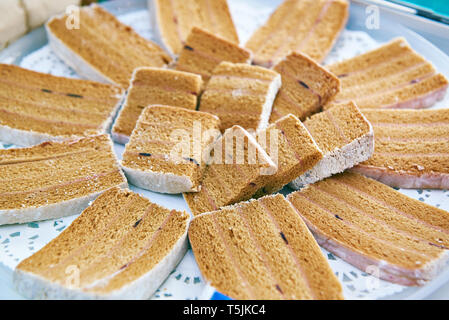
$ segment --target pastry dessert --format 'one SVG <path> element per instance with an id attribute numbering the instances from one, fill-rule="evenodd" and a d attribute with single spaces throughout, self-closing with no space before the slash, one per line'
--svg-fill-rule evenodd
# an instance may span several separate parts
<path id="1" fill-rule="evenodd" d="M 290 188 L 299 189 L 307 184 L 311 184 L 335 174 L 340 173 L 370 158 L 374 151 L 374 137 L 373 128 L 354 103 L 351 102 L 344 105 L 337 106 L 326 111 L 315 115 L 305 121 L 304 124 L 324 154 L 323 159 L 314 167 L 290 183 Z"/>
<path id="2" fill-rule="evenodd" d="M 130 183 L 144 189 L 162 193 L 196 192 L 200 190 L 201 175 L 205 165 L 204 160 L 213 143 L 220 135 L 219 128 L 220 121 L 216 116 L 206 113 L 180 108 L 165 106 L 148 106 L 142 113 L 132 134 L 129 142 L 126 146 L 121 164 Z"/>
<path id="3" fill-rule="evenodd" d="M 449 114 L 446 109 L 434 110 L 391 110 L 365 109 L 363 113 L 373 126 L 376 146 L 373 157 L 351 169 L 394 187 L 406 188 L 449 189 Z"/>
<path id="4" fill-rule="evenodd" d="M 20 0 L 2 0 L 0 3 L 0 50 L 2 49 L 21 36 L 27 32 L 26 12 L 22 6 Z"/>
<path id="5" fill-rule="evenodd" d="M 143 109 L 150 105 L 166 105 L 176 107 L 180 107 L 195 110 L 197 106 L 198 98 L 201 89 L 202 83 L 201 77 L 197 75 L 168 69 L 142 67 L 135 70 L 132 77 L 126 96 L 124 104 L 116 120 L 112 129 L 112 136 L 115 141 L 122 144 L 126 144 L 130 136 Z"/>
<path id="6" fill-rule="evenodd" d="M 174 55 L 178 55 L 181 51 L 191 30 L 194 26 L 205 30 L 229 41 L 238 44 L 239 42 L 238 35 L 231 16 L 227 2 L 227 0 L 175 0 L 171 1 L 161 0 L 148 0 L 148 5 L 151 16 L 153 27 L 167 51 Z"/>
<path id="7" fill-rule="evenodd" d="M 201 190 L 196 193 L 184 193 L 184 197 L 193 215 L 197 215 L 202 213 L 219 209 L 221 207 L 233 204 L 242 201 L 250 199 L 260 188 L 264 186 L 268 176 L 274 174 L 277 169 L 275 164 L 251 134 L 239 126 L 235 126 L 226 130 L 222 137 L 216 141 L 212 148 L 211 155 L 207 162 L 202 179 Z"/>
<path id="8" fill-rule="evenodd" d="M 45 23 L 49 18 L 56 14 L 65 13 L 67 9 L 71 6 L 78 6 L 81 4 L 81 0 L 21 0 L 25 9 L 27 13 L 27 22 L 29 27 L 33 29 L 38 27 Z"/>
<path id="9" fill-rule="evenodd" d="M 270 67 L 276 64 L 291 52 L 302 52 L 318 62 L 322 62 L 333 46 L 340 33 L 344 27 L 348 18 L 349 12 L 349 3 L 345 0 L 285 0 L 275 11 L 264 25 L 257 30 L 246 43 L 245 47 L 253 52 L 254 56 L 253 63 L 267 67 Z"/>
<path id="10" fill-rule="evenodd" d="M 78 214 L 87 206 L 89 202 L 105 191 L 115 186 L 126 187 L 127 183 L 112 149 L 112 142 L 107 135 L 99 135 L 76 140 L 71 140 L 63 142 L 45 142 L 36 146 L 25 148 L 0 150 L 0 225 L 43 220 Z"/>
<path id="11" fill-rule="evenodd" d="M 259 131 L 267 127 L 272 108 L 273 102 L 281 85 L 281 78 L 279 74 L 273 71 L 260 67 L 241 63 L 235 64 L 227 62 L 221 62 L 214 70 L 206 88 L 201 97 L 200 110 L 214 114 L 220 118 L 222 131 L 235 125 L 239 125 L 247 130 Z"/>
<path id="12" fill-rule="evenodd" d="M 49 43 L 52 49 L 64 62 L 75 70 L 80 75 L 88 79 L 105 82 L 111 82 L 127 88 L 134 69 L 144 66 L 151 67 L 161 67 L 169 63 L 171 59 L 158 45 L 141 37 L 130 27 L 123 24 L 115 17 L 95 3 L 88 7 L 84 7 L 79 10 L 79 19 L 78 24 L 67 15 L 63 15 L 52 18 L 46 25 Z"/>
<path id="13" fill-rule="evenodd" d="M 234 299 L 264 300 L 269 299 L 319 299 L 324 300 L 343 299 L 342 288 L 311 233 L 288 201 L 281 195 L 275 195 L 223 208 L 217 211 L 201 214 L 192 220 L 189 230 L 189 238 L 196 260 L 205 279 L 220 292 Z"/>
<path id="14" fill-rule="evenodd" d="M 12 65 L 0 64 L 0 140 L 4 142 L 24 146 L 28 146 L 51 140 L 59 140 L 90 135 L 96 135 L 104 133 L 108 130 L 119 106 L 124 91 L 119 87 L 90 81 L 57 77 L 28 70 Z"/>
<path id="15" fill-rule="evenodd" d="M 272 68 L 282 76 L 282 84 L 273 106 L 270 122 L 273 122 L 286 115 L 291 114 L 295 115 L 302 121 L 313 114 L 317 112 L 321 111 L 322 107 L 335 97 L 340 89 L 340 82 L 338 78 L 315 62 L 306 56 L 295 52 L 289 55 Z"/>
<path id="16" fill-rule="evenodd" d="M 437 73 L 433 66 L 421 56 L 415 52 L 403 38 L 398 38 L 384 45 L 377 49 L 341 62 L 326 67 L 341 80 L 341 91 L 330 105 L 344 103 L 350 101 L 355 101 L 359 108 L 402 108 L 415 109 L 431 107 L 445 96 L 448 86 L 448 80 L 441 74 Z"/>
<path id="17" fill-rule="evenodd" d="M 113 188 L 100 196 L 65 230 L 42 249 L 20 263 L 16 268 L 14 274 L 14 282 L 20 294 L 30 299 L 147 299 L 153 294 L 185 254 L 187 247 L 187 229 L 190 218 L 187 213 L 164 208 L 128 190 Z"/>
<path id="18" fill-rule="evenodd" d="M 216 66 L 217 66 L 223 61 L 235 63 L 249 63 L 251 59 L 251 53 L 247 50 L 240 47 L 236 44 L 199 28 L 194 27 L 191 31 L 179 55 L 179 59 L 176 63 L 175 68 L 177 70 L 189 72 L 201 75 L 206 84 Z"/>
<path id="19" fill-rule="evenodd" d="M 408 197 L 381 183 L 354 173 L 345 173 L 308 186 L 304 190 L 289 195 L 288 199 L 307 224 L 321 246 L 363 271 L 373 273 L 385 280 L 407 286 L 423 285 L 434 278 L 445 265 L 448 259 L 449 235 L 449 213 Z"/>

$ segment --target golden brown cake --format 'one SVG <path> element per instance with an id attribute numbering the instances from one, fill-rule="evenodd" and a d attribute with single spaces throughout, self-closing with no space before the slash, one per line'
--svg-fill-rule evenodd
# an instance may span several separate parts
<path id="1" fill-rule="evenodd" d="M 304 300 L 309 299 L 332 300 L 343 299 L 342 287 L 309 230 L 288 201 L 281 195 L 275 195 L 223 208 L 217 211 L 201 214 L 192 220 L 189 230 L 189 238 L 196 260 L 205 279 L 220 292 L 234 299 L 264 300 L 269 299 L 289 299 Z"/>
<path id="2" fill-rule="evenodd" d="M 114 188 L 100 195 L 67 229 L 36 253 L 21 262 L 16 268 L 14 274 L 14 282 L 17 289 L 23 296 L 33 299 L 147 299 L 153 294 L 185 254 L 187 247 L 187 230 L 190 218 L 187 213 L 166 209 L 131 191 Z"/>
<path id="3" fill-rule="evenodd" d="M 375 151 L 373 157 L 352 169 L 353 171 L 361 173 L 391 186 L 404 188 L 449 189 L 449 114 L 447 109 L 433 110 L 392 110 L 366 109 L 362 111 L 373 126 L 375 139 Z"/>
<path id="4" fill-rule="evenodd" d="M 346 23 L 349 13 L 349 3 L 345 0 L 285 0 L 275 11 L 264 25 L 257 30 L 246 43 L 245 47 L 253 52 L 254 56 L 253 62 L 256 64 L 270 67 L 276 64 L 291 52 L 302 52 L 318 62 L 322 62 L 333 46 L 335 42 Z"/>
<path id="5" fill-rule="evenodd" d="M 112 149 L 112 142 L 106 134 L 62 142 L 45 142 L 39 145 L 27 148 L 11 149 L 0 150 L 0 225 L 43 220 L 78 214 L 87 206 L 89 202 L 105 191 L 115 186 L 126 187 L 127 183 Z"/>
<path id="6" fill-rule="evenodd" d="M 292 53 L 272 68 L 282 75 L 282 84 L 273 106 L 270 122 L 273 122 L 282 117 L 290 113 L 296 116 L 302 121 L 311 115 L 320 111 L 320 109 L 336 96 L 340 89 L 340 82 L 337 77 L 306 56 L 299 53 Z"/>
<path id="7" fill-rule="evenodd" d="M 374 50 L 347 60 L 326 67 L 341 80 L 341 91 L 328 107 L 354 100 L 360 109 L 371 108 L 399 108 L 416 109 L 430 107 L 444 98 L 448 87 L 448 80 L 441 74 L 437 73 L 433 66 L 421 56 L 415 52 L 403 38 L 398 38 Z"/>
<path id="8" fill-rule="evenodd" d="M 220 122 L 218 118 L 211 114 L 181 108 L 165 106 L 148 106 L 142 113 L 132 134 L 129 142 L 126 146 L 121 164 L 130 183 L 144 189 L 162 193 L 196 192 L 200 190 L 201 177 L 205 166 L 204 160 L 213 143 L 220 134 L 219 128 Z"/>
<path id="9" fill-rule="evenodd" d="M 119 87 L 90 81 L 57 77 L 24 69 L 14 65 L 0 64 L 0 140 L 4 142 L 22 146 L 29 146 L 51 140 L 53 141 L 105 133 L 109 128 L 119 106 L 124 91 Z"/>
<path id="10" fill-rule="evenodd" d="M 222 137 L 216 141 L 212 148 L 211 155 L 207 162 L 202 179 L 201 190 L 196 193 L 184 193 L 184 197 L 193 215 L 197 215 L 202 213 L 219 209 L 221 207 L 233 204 L 242 201 L 250 199 L 259 189 L 265 185 L 268 176 L 274 174 L 277 169 L 275 164 L 251 134 L 239 126 L 235 126 L 226 130 Z"/>
<path id="11" fill-rule="evenodd" d="M 167 51 L 174 55 L 178 55 L 181 51 L 192 28 L 198 27 L 236 44 L 239 43 L 238 35 L 231 16 L 228 5 L 226 0 L 147 0 L 153 26 Z"/>
<path id="12" fill-rule="evenodd" d="M 321 246 L 365 272 L 376 267 L 380 278 L 392 282 L 407 286 L 423 285 L 434 278 L 445 265 L 448 259 L 449 235 L 449 213 L 408 197 L 381 183 L 354 173 L 345 173 L 308 186 L 302 191 L 291 194 L 288 198 L 310 229 Z"/>
<path id="13" fill-rule="evenodd" d="M 79 9 L 79 24 L 71 23 L 71 18 L 66 15 L 57 16 L 47 22 L 46 27 L 49 43 L 52 49 L 64 62 L 75 70 L 80 75 L 88 79 L 104 82 L 111 82 L 127 88 L 134 69 L 144 66 L 151 67 L 162 67 L 171 61 L 170 56 L 154 43 L 141 37 L 130 27 L 123 24 L 114 16 L 95 4 Z"/>
<path id="14" fill-rule="evenodd" d="M 281 78 L 278 73 L 264 68 L 241 63 L 235 64 L 227 62 L 222 62 L 215 68 L 204 92 L 201 97 L 200 110 L 214 114 L 220 118 L 222 131 L 237 124 L 247 130 L 255 131 L 259 131 L 267 127 L 274 99 L 281 85 Z"/>
<path id="15" fill-rule="evenodd" d="M 157 68 L 151 68 L 143 67 L 135 70 L 132 77 L 126 96 L 124 104 L 116 120 L 112 129 L 112 138 L 117 142 L 123 144 L 127 143 L 131 134 L 142 111 L 146 107 L 150 105 L 166 105 L 176 107 L 180 107 L 195 110 L 197 106 L 198 98 L 202 85 L 202 81 L 199 75 L 172 70 Z"/>

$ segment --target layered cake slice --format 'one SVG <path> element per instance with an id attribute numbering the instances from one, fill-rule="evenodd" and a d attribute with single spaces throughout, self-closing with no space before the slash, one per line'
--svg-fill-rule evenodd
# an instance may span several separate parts
<path id="1" fill-rule="evenodd" d="M 88 7 L 84 7 L 79 10 L 79 19 L 66 15 L 57 16 L 49 20 L 46 27 L 49 43 L 52 49 L 64 62 L 75 70 L 80 75 L 88 79 L 104 82 L 111 82 L 127 88 L 134 69 L 144 66 L 153 67 L 162 67 L 171 61 L 170 56 L 154 43 L 141 37 L 130 27 L 123 24 L 115 17 L 94 3 Z"/>
<path id="2" fill-rule="evenodd" d="M 260 67 L 241 63 L 235 64 L 227 62 L 221 62 L 214 70 L 211 78 L 206 88 L 201 97 L 200 110 L 214 114 L 220 118 L 222 131 L 235 125 L 239 125 L 247 130 L 258 131 L 265 129 L 268 123 L 274 99 L 281 85 L 281 76 L 276 72 Z"/>
<path id="3" fill-rule="evenodd" d="M 119 143 L 126 144 L 130 136 L 143 109 L 150 105 L 166 105 L 176 107 L 180 107 L 195 110 L 197 106 L 198 96 L 200 92 L 202 84 L 202 80 L 199 75 L 167 69 L 142 67 L 135 70 L 132 77 L 126 96 L 124 104 L 116 120 L 112 129 L 112 136 L 114 140 Z"/>
<path id="4" fill-rule="evenodd" d="M 153 294 L 185 254 L 187 247 L 187 230 L 190 218 L 187 213 L 166 209 L 131 191 L 113 188 L 100 196 L 64 231 L 39 251 L 23 261 L 16 267 L 13 279 L 18 292 L 27 298 L 36 299 L 147 299 Z"/>
<path id="5" fill-rule="evenodd" d="M 205 166 L 204 162 L 213 142 L 220 136 L 219 126 L 220 122 L 218 118 L 211 114 L 181 108 L 165 106 L 148 106 L 142 113 L 132 134 L 129 142 L 126 146 L 121 164 L 130 183 L 144 189 L 162 193 L 196 192 L 200 190 L 202 172 Z"/>
<path id="6" fill-rule="evenodd" d="M 178 55 L 181 51 L 192 28 L 198 27 L 236 44 L 239 43 L 238 35 L 231 16 L 227 2 L 227 0 L 175 0 L 171 1 L 161 0 L 148 0 L 148 6 L 150 11 L 152 24 L 165 48 L 173 55 Z"/>
<path id="7" fill-rule="evenodd" d="M 235 126 L 226 130 L 222 137 L 214 143 L 203 174 L 201 188 L 200 192 L 194 193 L 184 193 L 184 197 L 193 215 L 197 215 L 202 213 L 219 209 L 221 207 L 233 204 L 242 201 L 250 199 L 259 189 L 263 187 L 268 176 L 274 174 L 277 169 L 276 165 L 251 134 L 239 126 Z"/>
<path id="8" fill-rule="evenodd" d="M 290 188 L 299 189 L 306 185 L 311 184 L 335 174 L 340 173 L 370 158 L 374 151 L 374 137 L 373 128 L 354 103 L 351 102 L 346 104 L 334 107 L 324 112 L 315 115 L 305 121 L 304 124 L 309 131 L 324 155 L 322 160 L 318 164 L 290 183 Z"/>
<path id="9" fill-rule="evenodd" d="M 102 134 L 108 130 L 122 98 L 123 91 L 120 87 L 89 81 L 57 77 L 24 69 L 14 65 L 0 64 L 0 140 L 4 142 L 22 146 L 28 146 L 51 140 L 62 140 L 77 137 Z"/>
<path id="10" fill-rule="evenodd" d="M 390 110 L 366 109 L 362 112 L 373 125 L 375 138 L 375 151 L 373 157 L 353 168 L 352 170 L 368 176 L 394 187 L 407 188 L 449 189 L 449 114 L 446 109 L 436 110 Z"/>
<path id="11" fill-rule="evenodd" d="M 106 134 L 62 142 L 45 142 L 39 145 L 27 148 L 11 149 L 0 150 L 0 225 L 43 220 L 78 214 L 86 207 L 90 201 L 106 190 L 116 186 L 126 187 L 127 183 L 112 149 L 112 142 Z"/>
<path id="12" fill-rule="evenodd" d="M 449 213 L 408 197 L 381 183 L 354 173 L 345 173 L 308 186 L 304 190 L 289 195 L 288 199 L 293 205 L 298 213 L 304 220 L 321 246 L 363 271 L 377 276 L 385 280 L 407 286 L 423 285 L 437 276 L 448 260 L 449 236 Z"/>
<path id="13" fill-rule="evenodd" d="M 282 84 L 273 106 L 270 122 L 273 122 L 282 117 L 288 114 L 293 114 L 303 121 L 308 117 L 313 114 L 320 111 L 324 105 L 325 105 L 336 96 L 340 89 L 340 82 L 337 77 L 306 56 L 299 53 L 292 53 L 272 68 L 282 76 Z"/>
<path id="14" fill-rule="evenodd" d="M 401 108 L 416 109 L 430 107 L 444 98 L 448 87 L 448 80 L 441 74 L 436 72 L 433 66 L 421 56 L 415 52 L 403 38 L 398 38 L 374 50 L 347 60 L 326 67 L 341 80 L 341 91 L 330 105 L 343 103 L 354 100 L 360 108 Z"/>
<path id="15" fill-rule="evenodd" d="M 342 287 L 309 230 L 289 202 L 281 195 L 275 195 L 223 208 L 217 211 L 205 213 L 194 218 L 189 229 L 189 238 L 197 262 L 204 278 L 219 291 L 234 299 L 266 300 L 271 299 L 309 299 L 332 300 L 343 299 Z"/>
<path id="16" fill-rule="evenodd" d="M 179 55 L 179 59 L 176 63 L 175 68 L 177 70 L 189 72 L 201 75 L 204 81 L 207 82 L 216 66 L 217 66 L 224 61 L 235 63 L 249 63 L 251 59 L 251 53 L 247 50 L 240 47 L 236 44 L 199 28 L 194 27 L 191 31 Z"/>
<path id="17" fill-rule="evenodd" d="M 322 62 L 333 46 L 346 23 L 349 13 L 349 3 L 345 0 L 285 0 L 275 11 L 264 25 L 257 30 L 246 43 L 245 47 L 253 52 L 254 56 L 253 62 L 256 64 L 270 67 L 276 64 L 291 52 L 302 52 L 318 62 Z"/>

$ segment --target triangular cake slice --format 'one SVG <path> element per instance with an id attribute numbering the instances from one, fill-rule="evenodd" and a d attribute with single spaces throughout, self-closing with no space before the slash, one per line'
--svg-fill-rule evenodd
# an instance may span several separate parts
<path id="1" fill-rule="evenodd" d="M 67 15 L 56 16 L 47 22 L 46 27 L 49 43 L 52 49 L 64 62 L 75 70 L 80 75 L 88 79 L 104 82 L 111 82 L 127 88 L 133 72 L 138 67 L 146 66 L 150 67 L 162 67 L 171 61 L 171 57 L 156 44 L 140 36 L 130 27 L 121 23 L 117 18 L 98 5 L 94 4 L 79 9 L 79 18 Z"/>
<path id="2" fill-rule="evenodd" d="M 442 74 L 438 73 L 432 65 L 410 47 L 404 38 L 398 38 L 374 50 L 347 60 L 327 66 L 327 68 L 341 80 L 341 91 L 335 98 L 329 106 L 354 101 L 361 109 L 370 108 L 399 108 L 416 109 L 430 107 L 444 98 L 448 87 L 448 81 Z"/>
<path id="3" fill-rule="evenodd" d="M 288 201 L 280 194 L 242 203 L 199 215 L 192 220 L 189 230 L 189 238 L 195 257 L 203 276 L 214 288 L 232 298 L 257 300 L 286 299 L 304 300 L 309 299 L 331 300 L 343 299 L 342 288 L 315 240 L 305 224 Z"/>
<path id="4" fill-rule="evenodd" d="M 315 115 L 305 121 L 304 124 L 323 153 L 323 159 L 314 167 L 290 183 L 290 188 L 299 189 L 304 186 L 342 172 L 370 158 L 374 151 L 374 133 L 371 125 L 363 115 L 354 103 L 350 103 L 332 108 L 321 113 Z"/>
<path id="5" fill-rule="evenodd" d="M 340 82 L 337 77 L 306 56 L 299 53 L 292 53 L 272 68 L 282 75 L 282 84 L 273 106 L 270 122 L 273 122 L 282 117 L 290 113 L 296 116 L 302 121 L 313 114 L 317 112 L 321 111 L 322 107 L 334 98 L 340 90 Z"/>
<path id="6" fill-rule="evenodd" d="M 112 136 L 114 140 L 119 143 L 126 144 L 130 136 L 143 109 L 150 105 L 166 105 L 176 107 L 180 107 L 195 110 L 197 106 L 198 98 L 202 85 L 202 80 L 199 75 L 167 69 L 142 67 L 135 70 L 132 77 L 126 96 L 124 104 L 116 120 L 112 129 Z"/>
<path id="7" fill-rule="evenodd" d="M 222 137 L 213 144 L 212 149 L 203 174 L 201 188 L 200 192 L 194 193 L 184 193 L 184 197 L 193 215 L 197 215 L 202 213 L 219 209 L 221 207 L 233 204 L 242 201 L 250 199 L 259 189 L 263 187 L 268 176 L 274 174 L 277 169 L 275 164 L 264 150 L 250 133 L 238 126 L 235 126 L 226 130 Z"/>
<path id="8" fill-rule="evenodd" d="M 31 146 L 47 141 L 54 141 L 91 135 L 103 134 L 108 130 L 121 102 L 123 91 L 120 87 L 90 81 L 58 77 L 21 68 L 17 66 L 5 64 L 0 64 L 0 141 L 21 146 Z"/>
<path id="9" fill-rule="evenodd" d="M 209 32 L 217 35 L 231 42 L 238 44 L 239 42 L 238 35 L 231 16 L 228 5 L 227 0 L 206 0 L 194 1 L 176 0 L 172 1 L 160 0 L 148 0 L 148 5 L 151 16 L 152 15 L 151 19 L 153 27 L 167 51 L 174 55 L 178 55 L 181 51 L 192 28 L 199 27 Z"/>
<path id="10" fill-rule="evenodd" d="M 194 26 L 191 31 L 179 55 L 178 60 L 175 65 L 175 69 L 182 71 L 189 72 L 201 75 L 206 84 L 216 66 L 217 66 L 224 61 L 235 63 L 249 63 L 251 60 L 251 55 L 250 51 L 240 47 L 236 44 L 199 28 Z"/>
<path id="11" fill-rule="evenodd" d="M 27 298 L 36 299 L 148 299 L 158 288 L 182 258 L 187 250 L 187 230 L 190 218 L 187 213 L 166 209 L 131 191 L 113 188 L 100 196 L 66 229 L 42 249 L 20 263 L 16 268 L 14 274 L 14 282 L 18 292 Z"/>
<path id="12" fill-rule="evenodd" d="M 373 126 L 375 139 L 375 151 L 372 158 L 356 166 L 352 170 L 373 178 L 393 187 L 406 188 L 449 189 L 449 114 L 446 109 L 432 110 L 394 110 L 364 109 L 363 113 Z"/>
<path id="13" fill-rule="evenodd" d="M 235 64 L 227 62 L 222 62 L 215 68 L 204 92 L 201 97 L 200 110 L 214 114 L 220 118 L 222 131 L 235 125 L 238 125 L 246 129 L 254 132 L 262 130 L 267 127 L 272 108 L 273 102 L 281 85 L 281 76 L 276 72 L 260 67 L 241 63 Z"/>
<path id="14" fill-rule="evenodd" d="M 321 246 L 361 270 L 391 282 L 407 286 L 423 285 L 437 276 L 448 260 L 449 236 L 449 213 L 408 197 L 381 183 L 354 173 L 344 173 L 309 186 L 303 190 L 289 195 L 288 199 L 307 224 Z"/>
<path id="15" fill-rule="evenodd" d="M 254 56 L 254 63 L 266 67 L 270 67 L 276 64 L 291 52 L 302 52 L 318 62 L 322 62 L 332 48 L 338 37 L 345 25 L 349 14 L 349 3 L 345 0 L 285 0 L 274 12 L 265 24 L 256 31 L 246 43 L 245 47 L 253 52 Z"/>
<path id="16" fill-rule="evenodd" d="M 39 145 L 27 148 L 0 150 L 0 225 L 7 224 L 22 223 L 49 219 L 78 214 L 94 199 L 103 192 L 115 186 L 126 187 L 127 183 L 113 152 L 112 142 L 107 135 L 100 135 L 80 139 L 61 142 L 45 142 Z"/>
<path id="17" fill-rule="evenodd" d="M 205 165 L 203 160 L 210 147 L 220 134 L 219 127 L 220 122 L 218 118 L 211 114 L 181 108 L 166 106 L 148 106 L 142 113 L 132 134 L 129 142 L 126 146 L 121 164 L 130 183 L 144 189 L 162 193 L 196 192 L 200 190 L 201 175 Z"/>

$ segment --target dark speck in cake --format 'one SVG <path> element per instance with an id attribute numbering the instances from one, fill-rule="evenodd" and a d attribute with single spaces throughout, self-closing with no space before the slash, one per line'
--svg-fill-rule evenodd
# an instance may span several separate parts
<path id="1" fill-rule="evenodd" d="M 184 158 L 184 159 L 197 165 L 198 167 L 199 165 L 199 164 L 195 159 L 191 158 Z"/>
<path id="2" fill-rule="evenodd" d="M 419 80 L 417 79 L 413 79 L 415 80 L 410 81 L 410 84 L 415 84 L 419 82 Z"/>
<path id="3" fill-rule="evenodd" d="M 255 187 L 256 185 L 253 181 L 252 183 L 251 181 L 250 186 Z"/>
<path id="4" fill-rule="evenodd" d="M 280 234 L 285 243 L 288 244 L 288 241 L 284 233 L 282 232 L 280 232 Z"/>
<path id="5" fill-rule="evenodd" d="M 283 292 L 279 285 L 277 283 L 276 286 L 275 286 L 278 291 L 282 294 L 283 294 Z"/>
<path id="6" fill-rule="evenodd" d="M 149 157 L 153 156 L 152 155 L 151 153 L 139 153 L 140 156 Z"/>
<path id="7" fill-rule="evenodd" d="M 83 96 L 81 95 L 68 93 L 67 96 L 75 98 L 83 98 Z"/>
<path id="8" fill-rule="evenodd" d="M 343 220 L 340 216 L 336 215 L 335 216 L 336 218 L 343 221 Z"/>
<path id="9" fill-rule="evenodd" d="M 348 74 L 342 74 L 340 75 L 336 76 L 339 78 L 344 78 L 348 76 Z"/>
<path id="10" fill-rule="evenodd" d="M 185 49 L 190 51 L 194 51 L 194 50 L 191 46 L 185 45 L 184 47 Z"/>
<path id="11" fill-rule="evenodd" d="M 139 108 L 144 109 L 145 107 L 146 106 L 138 105 L 136 106 Z"/>
<path id="12" fill-rule="evenodd" d="M 52 91 L 48 89 L 41 89 L 42 92 L 51 93 L 52 93 Z"/>
<path id="13" fill-rule="evenodd" d="M 135 224 L 132 226 L 135 228 L 139 225 L 142 220 L 143 219 L 138 219 L 140 220 L 137 220 Z"/>
<path id="14" fill-rule="evenodd" d="M 300 80 L 298 80 L 298 83 L 302 86 L 307 89 L 309 89 L 309 86 L 304 82 Z"/>

